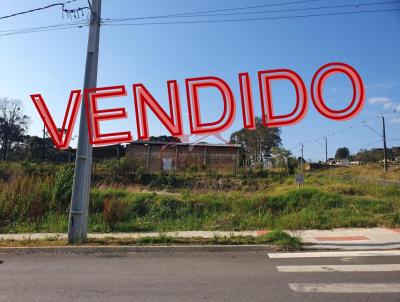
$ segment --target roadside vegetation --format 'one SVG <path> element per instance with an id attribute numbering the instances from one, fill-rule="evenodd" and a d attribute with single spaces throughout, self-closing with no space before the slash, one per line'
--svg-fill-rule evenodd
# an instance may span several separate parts
<path id="1" fill-rule="evenodd" d="M 218 175 L 209 171 L 193 173 L 189 171 L 178 175 L 170 174 L 149 174 L 142 171 L 133 163 L 126 160 L 114 160 L 95 165 L 90 201 L 89 232 L 158 232 L 184 230 L 229 230 L 292 229 L 328 229 L 336 227 L 400 227 L 400 186 L 378 183 L 373 180 L 380 178 L 399 180 L 400 172 L 398 168 L 384 174 L 379 166 L 362 166 L 305 172 L 305 183 L 298 189 L 293 176 L 282 170 L 264 171 L 241 171 L 237 176 L 229 175 Z M 0 233 L 49 232 L 66 232 L 68 227 L 68 213 L 72 187 L 73 166 L 69 164 L 4 163 L 0 164 Z"/>
<path id="2" fill-rule="evenodd" d="M 203 238 L 198 237 L 192 238 L 177 238 L 168 236 L 162 233 L 158 236 L 154 237 L 128 238 L 118 239 L 112 237 L 101 239 L 89 239 L 83 244 L 78 244 L 74 246 L 158 246 L 181 245 L 266 245 L 270 246 L 270 249 L 279 250 L 298 250 L 302 248 L 302 245 L 300 239 L 289 235 L 285 232 L 277 230 L 257 237 L 247 236 L 235 236 L 225 237 Z M 54 247 L 67 245 L 67 241 L 56 236 L 53 236 L 43 239 L 5 240 L 0 240 L 0 247 Z"/>

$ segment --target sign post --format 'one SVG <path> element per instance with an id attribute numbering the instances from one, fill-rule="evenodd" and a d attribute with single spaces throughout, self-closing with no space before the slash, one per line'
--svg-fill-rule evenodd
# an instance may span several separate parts
<path id="1" fill-rule="evenodd" d="M 295 180 L 298 185 L 298 189 L 300 189 L 301 184 L 304 183 L 304 175 L 302 174 L 295 174 Z"/>

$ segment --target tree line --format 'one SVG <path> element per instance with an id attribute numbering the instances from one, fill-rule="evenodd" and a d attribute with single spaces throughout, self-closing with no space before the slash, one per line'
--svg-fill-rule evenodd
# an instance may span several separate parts
<path id="1" fill-rule="evenodd" d="M 43 129 L 43 137 L 27 135 L 30 118 L 23 111 L 22 101 L 17 99 L 0 98 L 0 159 L 15 161 L 21 160 L 38 161 L 65 162 L 71 161 L 74 156 L 74 150 L 70 148 L 66 150 L 59 150 L 55 148 L 51 138 L 46 135 L 45 129 Z M 282 147 L 281 131 L 280 128 L 269 128 L 264 126 L 260 117 L 256 117 L 255 122 L 256 128 L 252 130 L 244 128 L 232 133 L 230 137 L 230 143 L 241 145 L 240 158 L 240 164 L 244 167 L 256 167 L 265 165 L 267 163 L 274 163 L 275 166 L 295 166 L 304 159 L 298 158 L 294 158 L 290 151 Z M 381 161 L 383 157 L 383 150 L 380 148 L 374 148 L 370 150 L 364 149 L 352 155 L 347 147 L 341 147 L 336 150 L 335 159 L 346 159 L 368 163 Z M 163 135 L 161 136 L 153 136 L 149 139 L 153 141 L 174 142 L 181 142 L 178 138 Z M 388 148 L 388 158 L 392 160 L 400 156 L 400 147 Z"/>
<path id="2" fill-rule="evenodd" d="M 55 149 L 52 140 L 45 135 L 44 137 L 26 135 L 30 121 L 30 117 L 23 112 L 23 105 L 21 100 L 5 98 L 0 98 L 0 159 L 4 161 L 6 160 L 15 161 L 21 160 L 42 161 L 67 162 L 71 157 L 71 150 L 59 150 Z"/>

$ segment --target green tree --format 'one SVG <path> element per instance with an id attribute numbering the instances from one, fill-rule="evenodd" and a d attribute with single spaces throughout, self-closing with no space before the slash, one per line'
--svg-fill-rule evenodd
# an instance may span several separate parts
<path id="1" fill-rule="evenodd" d="M 293 173 L 297 164 L 296 160 L 292 155 L 292 154 L 289 150 L 279 147 L 274 147 L 272 148 L 271 149 L 271 156 L 273 160 L 275 167 L 278 167 L 282 169 L 280 170 L 285 170 L 288 175 Z"/>
<path id="2" fill-rule="evenodd" d="M 242 162 L 247 166 L 251 166 L 256 164 L 262 162 L 271 156 L 271 148 L 275 147 L 279 147 L 281 145 L 280 128 L 270 128 L 263 126 L 261 118 L 257 117 L 255 118 L 256 129 L 253 130 L 244 128 L 235 132 L 231 134 L 230 142 L 235 144 L 239 144 L 242 146 L 241 155 Z"/>
<path id="3" fill-rule="evenodd" d="M 27 130 L 27 125 L 29 120 L 28 116 L 24 115 L 21 109 L 22 105 L 21 100 L 4 98 L 0 98 L 0 156 L 2 160 L 7 160 L 7 155 L 13 144 L 21 142 L 23 141 L 25 131 Z"/>
<path id="4" fill-rule="evenodd" d="M 348 148 L 346 147 L 342 147 L 338 148 L 335 154 L 335 159 L 343 159 L 347 158 L 350 154 L 350 152 Z"/>

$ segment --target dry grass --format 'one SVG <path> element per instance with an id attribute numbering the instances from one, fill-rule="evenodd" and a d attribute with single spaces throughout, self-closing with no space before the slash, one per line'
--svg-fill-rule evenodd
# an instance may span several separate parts
<path id="1" fill-rule="evenodd" d="M 228 190 L 214 189 L 219 186 L 203 187 L 201 192 L 193 191 L 190 187 L 182 188 L 178 194 L 176 187 L 171 192 L 167 189 L 154 191 L 148 186 L 137 188 L 118 186 L 101 186 L 91 190 L 89 231 L 94 232 L 107 232 L 111 231 L 128 232 L 192 230 L 222 230 L 293 229 L 327 229 L 337 227 L 372 227 L 379 226 L 396 227 L 400 226 L 400 186 L 383 185 L 368 181 L 360 181 L 361 177 L 383 177 L 382 169 L 373 166 L 361 167 L 351 167 L 314 171 L 305 173 L 305 182 L 299 191 L 292 175 L 282 178 L 278 175 L 265 173 L 256 177 L 242 176 L 233 179 L 232 183 L 239 184 Z M 66 232 L 68 215 L 66 214 L 70 197 L 70 188 L 67 184 L 72 174 L 68 167 L 58 167 L 53 174 L 54 167 L 36 171 L 29 165 L 28 175 L 17 172 L 0 181 L 0 232 Z M 387 178 L 399 179 L 400 169 L 388 172 Z M 161 182 L 173 179 L 164 175 L 157 181 Z M 222 184 L 225 178 L 213 179 Z"/>

